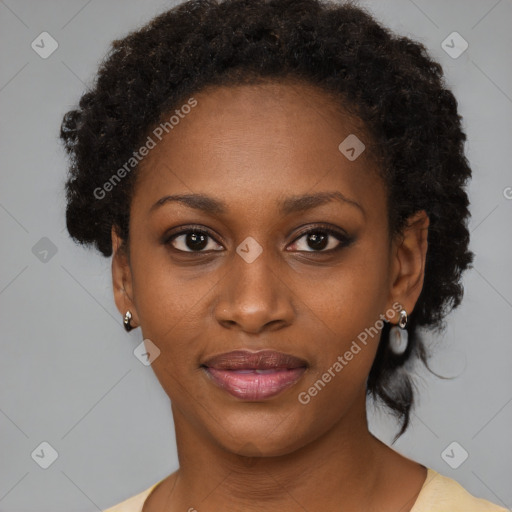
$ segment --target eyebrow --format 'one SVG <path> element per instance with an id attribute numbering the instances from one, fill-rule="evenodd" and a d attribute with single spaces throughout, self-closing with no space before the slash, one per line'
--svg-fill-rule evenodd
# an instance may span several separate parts
<path id="1" fill-rule="evenodd" d="M 337 201 L 342 203 L 351 205 L 359 209 L 365 217 L 365 211 L 361 205 L 354 200 L 348 198 L 338 191 L 331 192 L 323 192 L 293 196 L 277 201 L 280 213 L 284 215 L 288 215 L 292 213 L 303 212 L 333 201 Z M 177 195 L 167 195 L 158 200 L 150 209 L 150 213 L 167 203 L 177 202 L 194 209 L 210 214 L 226 214 L 228 210 L 226 203 L 203 194 L 179 194 Z"/>

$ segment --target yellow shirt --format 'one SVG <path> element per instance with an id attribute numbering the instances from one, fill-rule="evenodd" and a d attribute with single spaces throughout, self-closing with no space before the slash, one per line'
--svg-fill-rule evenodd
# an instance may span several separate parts
<path id="1" fill-rule="evenodd" d="M 427 477 L 422 487 L 415 503 L 410 512 L 509 512 L 507 509 L 480 498 L 473 496 L 456 481 L 440 474 L 431 468 L 428 468 Z M 141 493 L 134 496 L 113 507 L 106 510 L 103 512 L 142 512 L 142 508 L 145 501 L 153 490 L 161 481 Z"/>

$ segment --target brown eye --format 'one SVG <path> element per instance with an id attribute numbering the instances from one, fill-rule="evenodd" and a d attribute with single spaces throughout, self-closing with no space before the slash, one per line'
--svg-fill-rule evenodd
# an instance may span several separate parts
<path id="1" fill-rule="evenodd" d="M 220 247 L 220 251 L 223 249 L 213 238 L 209 233 L 203 230 L 195 229 L 186 229 L 173 234 L 165 240 L 165 244 L 171 245 L 175 250 L 183 252 L 206 252 L 205 249 L 210 250 L 219 250 L 214 247 Z"/>
<path id="2" fill-rule="evenodd" d="M 335 251 L 350 244 L 351 240 L 346 235 L 329 228 L 315 228 L 303 233 L 293 244 L 295 250 L 307 252 L 328 252 Z M 304 239 L 304 243 L 299 243 L 299 241 Z"/>

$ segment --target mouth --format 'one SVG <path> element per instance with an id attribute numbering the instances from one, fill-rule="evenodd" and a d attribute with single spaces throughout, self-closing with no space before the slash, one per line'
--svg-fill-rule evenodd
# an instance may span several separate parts
<path id="1" fill-rule="evenodd" d="M 268 350 L 257 352 L 251 352 L 243 350 L 239 350 L 219 355 L 202 362 L 201 367 L 213 383 L 233 396 L 245 400 L 253 401 L 267 399 L 275 396 L 297 383 L 308 367 L 308 363 L 303 359 L 291 355 Z"/>

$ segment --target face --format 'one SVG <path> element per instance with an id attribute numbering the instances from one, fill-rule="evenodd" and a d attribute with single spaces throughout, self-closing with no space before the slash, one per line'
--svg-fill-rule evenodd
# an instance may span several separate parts
<path id="1" fill-rule="evenodd" d="M 307 85 L 270 83 L 265 85 L 209 88 L 193 96 L 198 103 L 158 142 L 142 162 L 130 209 L 129 260 L 119 248 L 120 240 L 113 231 L 113 268 L 115 300 L 121 313 L 132 311 L 133 323 L 161 352 L 151 366 L 171 401 L 175 417 L 229 451 L 243 454 L 243 446 L 257 445 L 259 453 L 283 455 L 304 446 L 341 422 L 361 420 L 367 378 L 378 346 L 383 317 L 398 322 L 397 301 L 410 313 L 421 290 L 426 247 L 425 222 L 415 223 L 400 243 L 389 239 L 385 188 L 367 151 L 351 161 L 337 147 L 352 133 L 365 143 L 362 128 L 338 112 L 325 94 Z M 231 379 L 233 393 L 217 385 L 203 365 L 208 358 L 236 350 L 274 350 L 299 358 L 306 368 L 278 378 L 260 374 L 260 381 L 284 384 L 271 396 L 253 393 L 256 373 Z M 178 195 L 190 195 L 188 202 L 169 198 Z"/>

